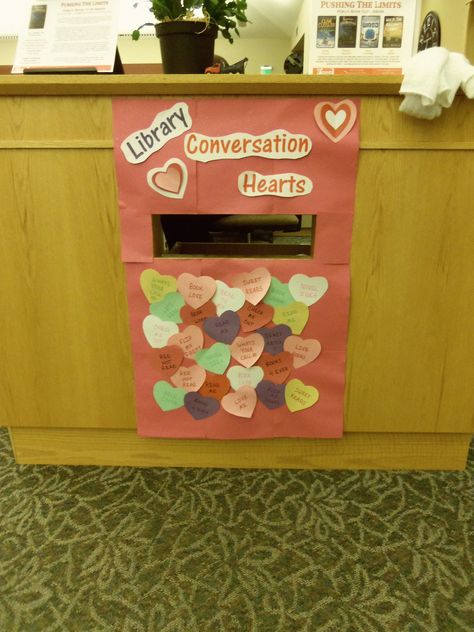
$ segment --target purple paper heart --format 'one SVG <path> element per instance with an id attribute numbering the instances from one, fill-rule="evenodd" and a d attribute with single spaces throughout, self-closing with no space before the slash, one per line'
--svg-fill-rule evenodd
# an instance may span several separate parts
<path id="1" fill-rule="evenodd" d="M 185 407 L 195 420 L 201 420 L 209 417 L 215 414 L 220 409 L 220 402 L 211 397 L 205 397 L 196 392 L 188 392 L 184 397 L 184 403 Z"/>
<path id="2" fill-rule="evenodd" d="M 278 325 L 272 328 L 263 328 L 257 329 L 257 333 L 260 333 L 264 338 L 265 344 L 264 351 L 273 355 L 280 353 L 284 350 L 284 342 L 286 338 L 293 334 L 289 326 L 282 324 L 283 325 Z"/>
<path id="3" fill-rule="evenodd" d="M 240 327 L 240 320 L 238 314 L 230 310 L 224 312 L 220 316 L 207 318 L 204 322 L 204 330 L 208 335 L 217 341 L 227 344 L 231 344 L 239 331 Z"/>
<path id="4" fill-rule="evenodd" d="M 256 391 L 259 399 L 267 408 L 272 409 L 278 408 L 284 405 L 285 401 L 285 384 L 275 384 L 267 380 L 262 380 L 256 387 Z"/>

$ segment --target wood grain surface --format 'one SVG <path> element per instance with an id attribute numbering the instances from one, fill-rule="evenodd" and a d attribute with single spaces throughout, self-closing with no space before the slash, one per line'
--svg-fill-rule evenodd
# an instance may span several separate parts
<path id="1" fill-rule="evenodd" d="M 344 469 L 436 469 L 461 470 L 465 468 L 470 439 L 470 435 L 450 434 L 346 433 L 342 439 L 324 439 L 318 440 L 288 439 L 229 441 L 141 438 L 131 430 L 11 428 L 10 432 L 17 462 L 26 464 L 121 465 L 140 467 L 212 467 L 245 468 Z"/>

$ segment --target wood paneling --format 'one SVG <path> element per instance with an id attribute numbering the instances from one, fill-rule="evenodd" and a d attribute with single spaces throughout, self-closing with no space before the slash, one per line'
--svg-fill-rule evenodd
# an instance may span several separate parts
<path id="1" fill-rule="evenodd" d="M 346 429 L 350 431 L 394 431 L 467 432 L 471 431 L 474 406 L 474 340 L 473 336 L 474 292 L 472 199 L 474 176 L 474 152 L 372 151 L 360 155 L 351 269 L 352 282 L 350 328 L 346 396 Z"/>
<path id="2" fill-rule="evenodd" d="M 115 177 L 110 153 L 99 150 L 73 151 L 16 151 L 0 151 L 0 171 L 2 246 L 0 250 L 0 356 L 3 362 L 0 377 L 0 423 L 7 425 L 13 422 L 24 425 L 130 427 L 134 425 L 133 386 L 124 279 L 120 253 Z"/>
<path id="3" fill-rule="evenodd" d="M 42 147 L 58 147 L 83 148 L 112 147 L 112 118 L 110 97 L 66 97 L 5 97 L 0 99 L 0 148 L 23 147 L 33 148 Z M 401 97 L 390 98 L 374 96 L 363 98 L 361 108 L 361 148 L 374 149 L 378 148 L 387 149 L 474 149 L 474 104 L 463 97 L 457 98 L 451 108 L 443 112 L 442 116 L 434 121 L 420 120 L 398 113 Z"/>
<path id="4" fill-rule="evenodd" d="M 109 96 L 178 95 L 306 95 L 316 94 L 331 95 L 395 95 L 399 92 L 401 77 L 393 76 L 381 76 L 359 77 L 349 76 L 327 77 L 303 75 L 272 75 L 268 76 L 231 74 L 219 75 L 176 75 L 151 74 L 147 75 L 77 75 L 73 76 L 63 75 L 24 75 L 0 76 L 0 94 L 7 96 L 14 95 L 52 96 L 54 95 L 67 96 L 105 95 Z"/>
<path id="5" fill-rule="evenodd" d="M 18 463 L 31 464 L 110 465 L 123 465 L 141 467 L 211 467 L 246 468 L 336 469 L 444 469 L 461 470 L 465 467 L 470 437 L 462 434 L 434 435 L 430 434 L 360 434 L 348 433 L 341 439 L 328 440 L 276 439 L 270 440 L 230 441 L 153 439 L 138 437 L 135 432 L 123 430 L 54 429 L 11 428 L 12 441 Z"/>

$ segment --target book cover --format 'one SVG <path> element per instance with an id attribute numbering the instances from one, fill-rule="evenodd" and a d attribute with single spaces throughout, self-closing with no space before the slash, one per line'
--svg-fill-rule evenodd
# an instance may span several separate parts
<path id="1" fill-rule="evenodd" d="M 356 48 L 357 28 L 358 16 L 339 16 L 338 47 L 343 48 Z"/>
<path id="2" fill-rule="evenodd" d="M 317 23 L 317 29 L 316 48 L 335 48 L 336 20 L 336 16 L 318 16 Z"/>
<path id="3" fill-rule="evenodd" d="M 380 25 L 380 16 L 361 16 L 360 48 L 378 48 Z"/>
<path id="4" fill-rule="evenodd" d="M 383 41 L 383 48 L 401 48 L 403 35 L 403 16 L 386 16 L 384 20 Z"/>

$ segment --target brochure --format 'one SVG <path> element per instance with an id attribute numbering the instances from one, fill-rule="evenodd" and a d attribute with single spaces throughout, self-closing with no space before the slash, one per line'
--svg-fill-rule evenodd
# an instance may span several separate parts
<path id="1" fill-rule="evenodd" d="M 46 0 L 40 3 L 32 1 L 26 1 L 22 21 L 22 30 L 19 34 L 17 47 L 12 72 L 17 74 L 30 70 L 47 69 L 53 71 L 91 69 L 100 72 L 112 72 L 116 53 L 118 28 L 118 3 L 111 0 L 68 1 L 60 0 Z"/>

